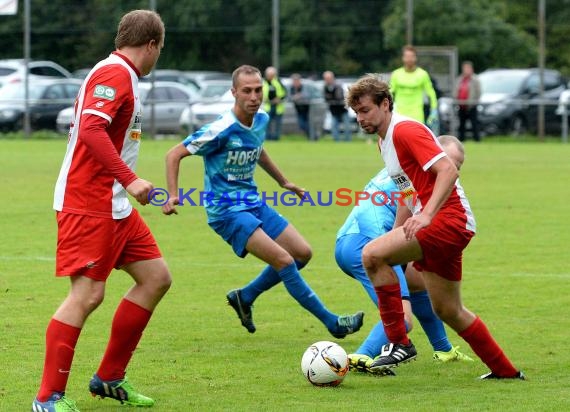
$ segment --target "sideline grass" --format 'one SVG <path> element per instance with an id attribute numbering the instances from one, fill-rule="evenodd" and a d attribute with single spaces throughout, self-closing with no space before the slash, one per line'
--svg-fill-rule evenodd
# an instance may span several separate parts
<path id="1" fill-rule="evenodd" d="M 478 232 L 464 256 L 464 301 L 483 318 L 514 362 L 531 378 L 528 382 L 479 382 L 474 378 L 487 371 L 482 363 L 442 365 L 433 364 L 427 341 L 417 323 L 412 336 L 419 349 L 418 361 L 398 368 L 396 378 L 374 378 L 351 373 L 339 388 L 312 388 L 300 374 L 300 358 L 306 347 L 315 340 L 332 339 L 321 324 L 296 305 L 281 285 L 258 299 L 254 310 L 258 333 L 249 336 L 224 301 L 228 289 L 243 285 L 263 267 L 253 258 L 241 260 L 208 228 L 202 208 L 182 207 L 178 216 L 164 217 L 156 207 L 139 208 L 155 235 L 174 275 L 174 285 L 154 316 L 129 369 L 130 379 L 138 388 L 158 400 L 154 410 L 240 411 L 259 410 L 270 411 L 393 410 L 428 411 L 453 410 L 551 411 L 569 409 L 568 366 L 570 362 L 567 340 L 570 321 L 566 313 L 570 305 L 570 282 L 568 214 L 570 162 L 570 147 L 554 143 L 488 143 L 466 145 L 467 158 L 461 178 L 477 218 Z M 0 181 L 5 199 L 0 210 L 0 411 L 27 411 L 39 383 L 43 358 L 45 325 L 67 291 L 67 281 L 53 278 L 56 225 L 51 207 L 53 187 L 65 149 L 65 140 L 0 140 Z M 364 330 L 339 342 L 349 352 L 355 349 L 379 316 L 360 286 L 337 269 L 332 256 L 336 231 L 350 210 L 346 207 L 302 207 L 277 207 L 304 234 L 314 248 L 314 260 L 302 273 L 328 306 L 338 312 L 366 311 Z M 342 186 L 358 191 L 382 165 L 375 147 L 361 142 L 347 143 L 268 142 L 266 148 L 290 179 L 313 191 L 333 191 Z M 85 388 L 103 353 L 114 308 L 131 282 L 123 272 L 114 272 L 108 283 L 106 302 L 89 318 L 78 345 L 67 392 L 83 411 L 119 411 L 118 402 L 93 400 Z M 163 186 L 163 156 L 174 141 L 145 141 L 137 171 L 158 186 Z M 202 188 L 202 159 L 185 159 L 182 168 L 182 186 Z M 256 179 L 261 190 L 279 190 L 260 169 Z M 472 353 L 453 332 L 448 333 L 453 343 Z"/>

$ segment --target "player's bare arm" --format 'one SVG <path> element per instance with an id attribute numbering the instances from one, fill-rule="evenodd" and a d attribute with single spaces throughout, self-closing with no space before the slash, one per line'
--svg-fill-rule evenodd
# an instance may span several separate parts
<path id="1" fill-rule="evenodd" d="M 396 215 L 394 224 L 393 229 L 402 226 L 411 216 L 412 218 L 412 214 L 408 207 L 404 205 L 399 204 L 397 207 Z"/>
<path id="2" fill-rule="evenodd" d="M 428 226 L 431 222 L 433 218 L 447 199 L 451 193 L 459 174 L 456 167 L 446 155 L 433 164 L 429 169 L 430 172 L 436 174 L 436 179 L 431 197 L 420 213 L 413 216 L 407 220 L 403 225 L 404 232 L 407 240 L 412 239 L 415 234 L 421 229 Z"/>
<path id="3" fill-rule="evenodd" d="M 189 156 L 190 154 L 183 144 L 179 144 L 168 150 L 166 157 L 166 175 L 167 189 L 169 194 L 169 198 L 166 204 L 162 206 L 162 211 L 165 215 L 178 214 L 175 206 L 179 204 L 178 191 L 178 181 L 180 161 L 185 157 Z"/>
<path id="4" fill-rule="evenodd" d="M 291 191 L 301 198 L 304 197 L 305 189 L 298 186 L 292 182 L 288 181 L 277 166 L 272 160 L 267 153 L 265 149 L 262 149 L 261 154 L 259 158 L 258 163 L 281 187 Z"/>

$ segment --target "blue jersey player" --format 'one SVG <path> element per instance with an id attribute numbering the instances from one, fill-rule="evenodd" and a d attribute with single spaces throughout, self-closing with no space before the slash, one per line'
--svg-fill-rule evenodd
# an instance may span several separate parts
<path id="1" fill-rule="evenodd" d="M 345 273 L 360 282 L 376 306 L 378 301 L 374 288 L 362 264 L 362 250 L 367 243 L 391 230 L 395 221 L 399 190 L 384 168 L 365 186 L 364 191 L 369 195 L 355 206 L 338 232 L 335 250 L 335 257 L 338 265 Z M 454 360 L 472 360 L 449 343 L 442 321 L 432 311 L 431 302 L 423 284 L 421 276 L 417 276 L 415 269 L 409 264 L 405 276 L 401 266 L 393 266 L 400 284 L 405 321 L 409 332 L 412 327 L 412 312 L 419 320 L 434 350 L 433 359 L 444 362 Z M 367 338 L 354 353 L 349 355 L 351 369 L 365 372 L 374 373 L 369 367 L 382 348 L 388 341 L 382 322 L 378 322 L 373 328 Z M 444 149 L 459 169 L 464 159 L 461 143 L 452 136 L 441 136 L 440 141 Z M 410 282 L 410 293 L 406 276 Z"/>
<path id="2" fill-rule="evenodd" d="M 253 178 L 257 163 L 282 187 L 302 197 L 304 190 L 285 178 L 263 147 L 269 115 L 259 109 L 262 102 L 262 76 L 257 68 L 245 65 L 234 70 L 232 90 L 235 102 L 232 110 L 222 114 L 219 118 L 188 137 L 169 151 L 166 158 L 167 182 L 170 198 L 163 208 L 165 214 L 177 213 L 175 206 L 179 203 L 178 192 L 179 165 L 182 158 L 192 155 L 203 156 L 205 168 L 205 191 L 213 194 L 204 201 L 210 227 L 232 246 L 235 253 L 243 259 L 249 252 L 269 265 L 259 275 L 243 288 L 230 291 L 227 296 L 228 303 L 233 307 L 245 328 L 252 334 L 256 330 L 252 317 L 252 304 L 259 295 L 283 281 L 287 290 L 297 302 L 319 319 L 334 337 L 341 338 L 360 329 L 364 315 L 362 311 L 350 316 L 338 316 L 327 309 L 302 277 L 299 270 L 307 264 L 311 257 L 311 249 L 307 242 L 287 220 L 261 201 Z"/>

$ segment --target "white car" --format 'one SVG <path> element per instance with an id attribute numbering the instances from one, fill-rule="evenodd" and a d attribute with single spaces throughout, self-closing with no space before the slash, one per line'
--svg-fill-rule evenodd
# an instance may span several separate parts
<path id="1" fill-rule="evenodd" d="M 28 64 L 28 76 L 30 80 L 35 80 L 49 78 L 72 78 L 71 73 L 61 66 L 51 61 L 30 61 Z M 25 67 L 23 59 L 9 59 L 5 60 L 0 60 L 0 88 L 5 84 L 23 82 L 25 75 Z"/>
<path id="2" fill-rule="evenodd" d="M 153 89 L 151 83 L 139 83 L 139 88 L 140 98 L 143 105 L 143 130 L 149 132 L 151 128 L 152 106 L 154 104 L 154 110 L 155 132 L 159 134 L 178 134 L 179 130 L 179 121 L 182 111 L 197 101 L 199 97 L 188 87 L 176 82 L 155 82 Z M 73 117 L 73 107 L 62 110 L 58 115 L 57 120 L 57 130 L 62 133 L 67 133 Z"/>

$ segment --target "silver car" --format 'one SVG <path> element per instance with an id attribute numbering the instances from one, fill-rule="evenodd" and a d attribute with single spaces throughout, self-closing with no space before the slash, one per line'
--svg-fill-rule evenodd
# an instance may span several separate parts
<path id="1" fill-rule="evenodd" d="M 154 125 L 155 132 L 159 134 L 178 134 L 179 130 L 179 121 L 182 111 L 198 100 L 198 95 L 189 88 L 179 83 L 173 82 L 155 82 L 153 89 L 151 83 L 139 83 L 139 96 L 143 105 L 143 122 L 144 128 L 147 132 L 151 130 L 152 107 L 154 104 Z M 67 133 L 73 116 L 73 106 L 61 111 L 58 116 L 57 121 L 57 130 L 62 133 Z"/>

